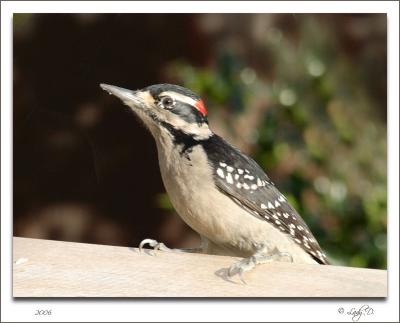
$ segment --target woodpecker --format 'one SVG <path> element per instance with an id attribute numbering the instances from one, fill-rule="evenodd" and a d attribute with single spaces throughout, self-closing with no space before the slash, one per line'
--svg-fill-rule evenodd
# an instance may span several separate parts
<path id="1" fill-rule="evenodd" d="M 190 90 L 177 85 L 165 84 L 152 85 L 136 91 L 100 83 L 101 88 L 118 98 L 134 112 L 150 131 L 156 143 L 161 174 L 165 188 L 174 207 L 183 221 L 199 234 L 202 242 L 201 247 L 194 250 L 209 254 L 239 256 L 244 258 L 234 264 L 226 271 L 229 276 L 239 275 L 243 281 L 242 274 L 259 264 L 274 261 L 286 261 L 296 263 L 319 264 L 328 264 L 328 260 L 305 222 L 257 163 L 211 130 L 208 123 L 207 110 L 203 101 L 199 96 Z M 155 249 L 171 250 L 162 243 L 152 239 L 144 239 L 140 245 L 141 249 L 146 243 Z"/>

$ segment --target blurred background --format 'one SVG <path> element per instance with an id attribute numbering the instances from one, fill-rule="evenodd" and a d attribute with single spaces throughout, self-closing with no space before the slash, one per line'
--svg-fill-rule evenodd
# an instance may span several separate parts
<path id="1" fill-rule="evenodd" d="M 154 238 L 172 247 L 196 247 L 199 243 L 199 237 L 176 216 L 163 187 L 159 171 L 155 145 L 149 133 L 119 101 L 98 88 L 101 82 L 134 89 L 157 83 L 177 83 L 198 92 L 207 104 L 210 124 L 214 131 L 256 159 L 303 217 L 334 264 L 386 269 L 387 177 L 386 105 L 387 101 L 386 66 L 386 14 L 40 14 L 14 14 L 14 31 L 13 55 L 14 83 L 14 162 L 13 175 L 14 235 L 28 237 L 136 247 L 143 238 Z"/>

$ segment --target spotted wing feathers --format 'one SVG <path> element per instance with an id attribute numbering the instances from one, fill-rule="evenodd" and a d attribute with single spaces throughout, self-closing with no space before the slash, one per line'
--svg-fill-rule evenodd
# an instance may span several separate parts
<path id="1" fill-rule="evenodd" d="M 203 144 L 208 157 L 214 171 L 214 178 L 217 188 L 242 207 L 255 216 L 269 222 L 276 228 L 289 236 L 318 262 L 322 264 L 328 264 L 326 256 L 322 251 L 319 245 L 306 224 L 299 214 L 295 211 L 284 196 L 274 185 L 265 173 L 254 160 L 248 157 L 216 135 Z"/>

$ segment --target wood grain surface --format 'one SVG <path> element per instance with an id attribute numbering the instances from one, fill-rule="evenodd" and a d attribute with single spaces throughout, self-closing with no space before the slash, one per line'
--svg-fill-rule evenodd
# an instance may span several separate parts
<path id="1" fill-rule="evenodd" d="M 335 266 L 305 265 L 286 263 L 273 263 L 261 265 L 244 275 L 247 284 L 243 284 L 236 276 L 227 280 L 226 269 L 240 258 L 171 252 L 157 252 L 154 257 L 148 251 L 141 253 L 135 248 L 76 243 L 13 237 L 13 297 L 20 297 L 387 297 L 387 272 L 383 270 L 366 269 Z"/>

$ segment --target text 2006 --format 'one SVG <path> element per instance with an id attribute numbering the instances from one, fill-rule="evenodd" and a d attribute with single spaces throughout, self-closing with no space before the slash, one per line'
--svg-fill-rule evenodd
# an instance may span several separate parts
<path id="1" fill-rule="evenodd" d="M 36 310 L 34 315 L 38 315 L 42 316 L 43 315 L 52 315 L 52 310 L 50 309 L 48 310 Z"/>

